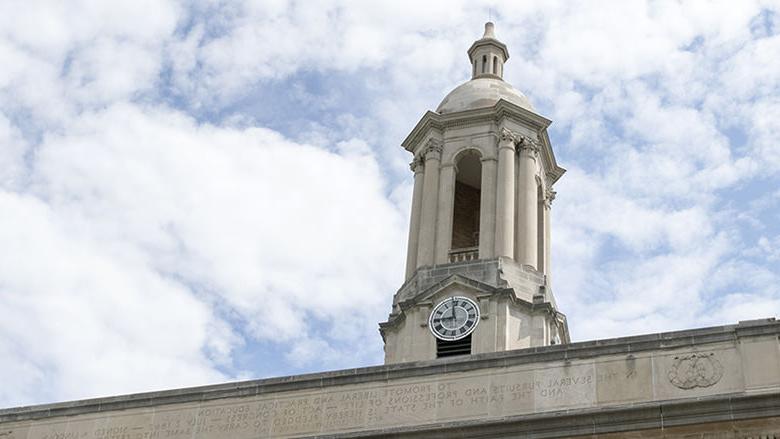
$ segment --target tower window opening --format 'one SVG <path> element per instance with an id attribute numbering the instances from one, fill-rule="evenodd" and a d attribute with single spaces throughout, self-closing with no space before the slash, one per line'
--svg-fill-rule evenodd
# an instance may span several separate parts
<path id="1" fill-rule="evenodd" d="M 457 170 L 454 195 L 452 239 L 451 251 L 477 248 L 479 244 L 480 211 L 481 199 L 481 163 L 480 156 L 474 151 L 469 151 L 457 161 Z"/>
<path id="2" fill-rule="evenodd" d="M 473 72 L 473 76 L 476 76 L 477 74 L 477 66 L 478 62 L 477 59 L 474 59 Z"/>
<path id="3" fill-rule="evenodd" d="M 496 56 L 494 56 L 493 59 L 493 69 L 492 73 L 498 75 L 498 60 Z"/>
<path id="4" fill-rule="evenodd" d="M 485 55 L 483 55 L 482 60 L 482 68 L 481 73 L 486 73 L 487 63 L 487 56 Z"/>

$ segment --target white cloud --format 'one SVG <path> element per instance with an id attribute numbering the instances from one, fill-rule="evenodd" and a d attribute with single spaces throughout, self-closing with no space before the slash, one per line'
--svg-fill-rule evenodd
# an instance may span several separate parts
<path id="1" fill-rule="evenodd" d="M 28 146 L 15 126 L 6 118 L 0 114 L 0 145 L 2 145 L 2 154 L 0 154 L 0 188 L 15 188 L 21 185 L 25 172 L 24 155 L 28 148 Z"/>
<path id="2" fill-rule="evenodd" d="M 421 116 L 470 73 L 464 50 L 479 36 L 488 5 L 494 9 L 498 35 L 511 49 L 507 78 L 556 121 L 550 130 L 559 162 L 570 170 L 560 182 L 554 209 L 554 289 L 578 339 L 730 322 L 777 309 L 776 267 L 770 263 L 779 244 L 763 210 L 730 216 L 721 210 L 739 202 L 726 192 L 759 176 L 771 179 L 780 171 L 776 49 L 778 36 L 756 31 L 757 2 L 614 2 L 598 6 L 567 2 L 384 2 L 198 2 L 184 6 L 175 2 L 9 2 L 0 5 L 0 228 L 0 258 L 0 357 L 0 376 L 18 377 L 0 393 L 0 405 L 191 384 L 253 375 L 234 363 L 236 349 L 282 341 L 281 355 L 290 367 L 333 367 L 381 360 L 381 343 L 374 324 L 385 317 L 392 292 L 400 285 L 411 189 L 407 154 L 397 146 Z M 273 131 L 251 110 L 253 105 L 281 118 L 302 119 L 290 134 Z M 748 223 L 761 230 L 750 249 L 736 240 Z M 313 92 L 310 82 L 335 73 L 345 80 Z M 282 102 L 253 100 L 259 89 Z M 747 288 L 738 287 L 740 272 L 756 281 Z M 740 259 L 759 255 L 766 260 L 749 264 Z M 735 145 L 735 131 L 746 139 Z"/>
<path id="3" fill-rule="evenodd" d="M 5 354 L 0 370 L 1 376 L 15 376 L 14 386 L 2 389 L 0 400 L 15 403 L 88 396 L 218 381 L 224 378 L 201 352 L 208 343 L 227 343 L 232 335 L 211 331 L 217 324 L 209 307 L 175 283 L 157 275 L 147 267 L 113 257 L 109 249 L 94 240 L 81 236 L 59 218 L 58 213 L 37 199 L 2 191 L 0 195 L 0 240 L 3 250 L 0 254 L 0 345 Z"/>
<path id="4" fill-rule="evenodd" d="M 404 239 L 403 222 L 395 206 L 386 200 L 379 168 L 366 145 L 357 139 L 339 144 L 340 154 L 289 142 L 273 131 L 257 128 L 235 129 L 201 125 L 174 111 L 117 104 L 101 112 L 84 114 L 62 135 L 50 135 L 37 149 L 32 171 L 33 193 L 45 203 L 28 199 L 37 208 L 22 211 L 30 220 L 4 224 L 4 248 L 24 248 L 25 258 L 8 251 L 1 277 L 9 295 L 47 298 L 2 309 L 17 315 L 46 315 L 59 330 L 45 326 L 29 330 L 29 336 L 47 340 L 41 352 L 29 351 L 17 361 L 62 362 L 67 352 L 80 359 L 101 352 L 83 372 L 60 370 L 60 381 L 75 384 L 91 376 L 95 387 L 64 389 L 55 395 L 80 396 L 145 388 L 174 372 L 177 358 L 201 365 L 165 386 L 189 384 L 222 378 L 215 368 L 228 362 L 231 347 L 240 341 L 209 308 L 218 304 L 237 314 L 247 327 L 237 329 L 268 343 L 306 338 L 317 344 L 329 343 L 321 334 L 307 334 L 320 326 L 328 327 L 343 314 L 357 315 L 374 323 L 380 319 L 399 278 Z M 25 323 L 6 320 L 9 326 L 0 339 L 18 340 Z M 150 354 L 159 356 L 159 364 L 134 365 Z M 45 256 L 37 268 L 48 273 L 43 277 L 34 275 L 35 259 Z M 54 296 L 65 302 L 61 315 L 52 305 Z M 147 378 L 116 377 L 116 371 L 141 374 Z M 74 341 L 83 330 L 97 338 Z M 123 383 L 106 387 L 107 380 Z M 22 229 L 30 236 L 14 236 Z M 169 350 L 172 343 L 183 353 Z M 15 205 L 6 208 L 19 212 Z"/>

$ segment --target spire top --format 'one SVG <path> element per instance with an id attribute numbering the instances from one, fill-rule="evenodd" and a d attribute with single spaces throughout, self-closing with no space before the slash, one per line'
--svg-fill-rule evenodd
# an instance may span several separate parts
<path id="1" fill-rule="evenodd" d="M 485 39 L 489 38 L 492 39 L 496 39 L 494 31 L 494 23 L 493 23 L 489 21 L 485 23 L 485 29 L 484 34 L 482 38 Z"/>

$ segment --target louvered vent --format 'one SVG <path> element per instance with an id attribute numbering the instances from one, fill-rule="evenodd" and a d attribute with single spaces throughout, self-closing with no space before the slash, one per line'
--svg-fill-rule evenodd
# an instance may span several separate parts
<path id="1" fill-rule="evenodd" d="M 471 355 L 471 333 L 469 335 L 460 340 L 450 341 L 444 341 L 437 338 L 437 358 L 464 355 Z"/>

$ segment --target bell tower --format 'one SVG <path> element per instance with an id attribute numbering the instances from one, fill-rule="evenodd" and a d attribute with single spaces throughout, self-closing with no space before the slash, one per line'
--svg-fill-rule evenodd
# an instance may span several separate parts
<path id="1" fill-rule="evenodd" d="M 525 96 L 503 80 L 504 65 L 509 58 L 508 48 L 495 37 L 493 23 L 486 23 L 483 37 L 473 43 L 467 52 L 471 68 L 471 79 L 448 94 L 435 111 L 427 111 L 401 145 L 414 156 L 410 166 L 414 176 L 413 195 L 406 268 L 406 280 L 394 297 L 392 310 L 386 322 L 380 323 L 380 331 L 385 343 L 385 363 L 405 362 L 549 345 L 570 342 L 566 317 L 558 311 L 551 288 L 550 251 L 550 212 L 555 193 L 552 185 L 566 172 L 556 162 L 547 132 L 551 121 L 538 114 Z"/>

